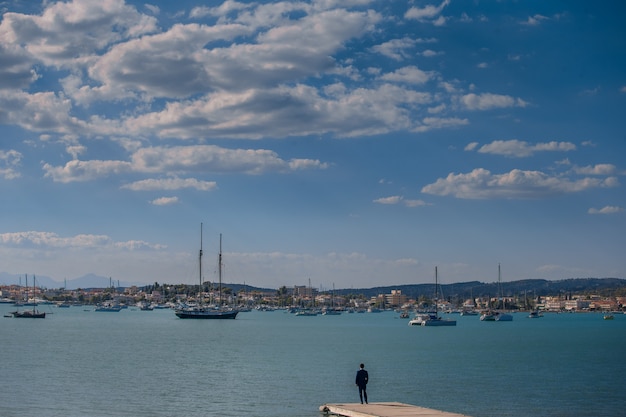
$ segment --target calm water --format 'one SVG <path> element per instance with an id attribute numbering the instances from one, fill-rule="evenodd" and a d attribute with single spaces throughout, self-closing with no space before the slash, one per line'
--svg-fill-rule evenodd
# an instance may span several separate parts
<path id="1" fill-rule="evenodd" d="M 616 315 L 614 321 L 603 321 L 601 314 L 549 314 L 539 319 L 528 319 L 524 313 L 515 314 L 513 322 L 480 322 L 478 317 L 456 317 L 459 325 L 449 328 L 410 327 L 393 312 L 300 317 L 279 311 L 241 313 L 235 321 L 179 320 L 171 310 L 142 311 L 129 309 L 116 313 L 98 313 L 78 307 L 64 309 L 42 306 L 43 311 L 54 312 L 44 320 L 0 318 L 2 357 L 0 361 L 0 416 L 198 416 L 319 417 L 318 407 L 327 402 L 358 402 L 354 378 L 359 362 L 364 362 L 370 374 L 369 401 L 398 401 L 477 417 L 576 416 L 617 416 L 626 414 L 626 396 L 623 391 L 626 372 L 626 315 Z M 0 310 L 3 314 L 15 307 L 2 304 Z"/>

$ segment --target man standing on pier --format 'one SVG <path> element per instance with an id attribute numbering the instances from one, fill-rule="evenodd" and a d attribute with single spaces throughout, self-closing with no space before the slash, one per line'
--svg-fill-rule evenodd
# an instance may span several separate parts
<path id="1" fill-rule="evenodd" d="M 368 381 L 368 372 L 364 368 L 364 363 L 360 363 L 360 368 L 357 372 L 355 382 L 358 387 L 360 400 L 362 405 L 364 400 L 367 405 L 368 402 L 366 388 Z"/>

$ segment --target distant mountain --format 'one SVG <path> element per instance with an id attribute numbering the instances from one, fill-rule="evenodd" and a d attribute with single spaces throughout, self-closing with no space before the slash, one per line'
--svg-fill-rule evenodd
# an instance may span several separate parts
<path id="1" fill-rule="evenodd" d="M 105 288 L 111 285 L 109 277 L 94 275 L 96 274 L 88 274 L 74 279 L 70 279 L 60 282 L 56 281 L 49 277 L 36 275 L 36 286 L 44 288 L 63 288 L 66 284 L 66 288 L 72 290 L 80 288 Z M 4 272 L 0 272 L 0 284 L 6 285 L 17 284 L 26 285 L 26 275 L 22 274 L 11 274 Z M 134 285 L 140 286 L 144 284 L 137 284 L 113 280 L 112 285 L 122 287 L 126 287 Z M 33 275 L 28 274 L 28 284 L 30 287 L 33 283 Z"/>
<path id="2" fill-rule="evenodd" d="M 25 275 L 27 274 L 11 274 L 4 272 L 0 272 L 0 284 L 7 285 L 17 285 L 21 284 L 22 286 L 26 286 L 26 280 L 28 277 L 28 285 L 31 286 L 33 285 L 33 275 L 31 274 Z M 59 287 L 59 284 L 51 278 L 46 276 L 37 275 L 35 277 L 36 285 L 40 287 L 53 288 Z"/>
<path id="3" fill-rule="evenodd" d="M 125 282 L 115 280 L 111 280 L 110 277 L 99 276 L 94 274 L 88 274 L 81 277 L 66 281 L 67 283 L 67 289 L 90 288 L 104 288 L 112 286 L 117 287 L 127 287 L 132 285 Z"/>

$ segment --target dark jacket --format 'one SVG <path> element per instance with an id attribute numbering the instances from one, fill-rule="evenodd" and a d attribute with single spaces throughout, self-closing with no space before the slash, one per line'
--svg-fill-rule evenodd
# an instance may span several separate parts
<path id="1" fill-rule="evenodd" d="M 361 370 L 357 371 L 355 383 L 359 386 L 361 387 L 365 387 L 368 382 L 368 372 L 364 369 L 359 369 Z"/>

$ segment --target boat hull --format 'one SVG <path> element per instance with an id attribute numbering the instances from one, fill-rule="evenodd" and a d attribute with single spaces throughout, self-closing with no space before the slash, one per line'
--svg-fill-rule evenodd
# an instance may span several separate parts
<path id="1" fill-rule="evenodd" d="M 46 314 L 45 312 L 22 311 L 21 311 L 17 311 L 12 313 L 14 318 L 45 318 Z"/>
<path id="2" fill-rule="evenodd" d="M 456 321 L 454 320 L 448 320 L 439 318 L 439 319 L 423 321 L 421 325 L 425 327 L 432 327 L 451 326 L 456 326 Z"/>
<path id="3" fill-rule="evenodd" d="M 176 316 L 182 319 L 235 319 L 238 313 L 239 312 L 235 310 L 231 311 L 221 311 L 195 310 L 189 311 L 181 310 L 177 310 L 175 313 Z"/>

